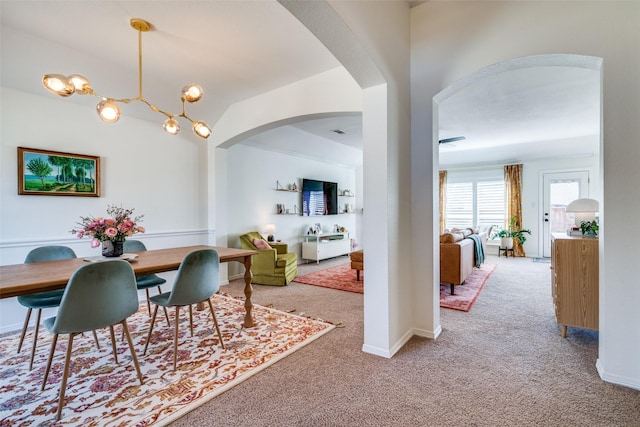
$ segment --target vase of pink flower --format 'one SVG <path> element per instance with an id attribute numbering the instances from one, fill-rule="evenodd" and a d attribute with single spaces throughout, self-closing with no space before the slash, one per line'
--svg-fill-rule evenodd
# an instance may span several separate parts
<path id="1" fill-rule="evenodd" d="M 113 205 L 108 205 L 107 210 L 107 217 L 80 217 L 80 221 L 77 223 L 78 227 L 70 231 L 79 238 L 91 237 L 91 247 L 96 248 L 102 245 L 102 255 L 108 257 L 118 257 L 123 254 L 123 247 L 125 239 L 137 233 L 144 233 L 144 227 L 137 225 L 141 222 L 143 215 L 133 217 L 133 209 L 125 209 L 121 207 Z"/>

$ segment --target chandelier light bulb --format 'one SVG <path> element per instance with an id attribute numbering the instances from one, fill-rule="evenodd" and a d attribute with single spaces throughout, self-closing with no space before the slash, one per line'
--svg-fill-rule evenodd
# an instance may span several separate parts
<path id="1" fill-rule="evenodd" d="M 180 127 L 178 122 L 172 118 L 168 118 L 163 124 L 163 129 L 168 133 L 172 135 L 175 135 L 179 133 Z"/>
<path id="2" fill-rule="evenodd" d="M 99 116 L 103 121 L 109 123 L 113 123 L 117 122 L 120 116 L 120 110 L 116 103 L 107 99 L 102 101 L 98 104 L 96 108 Z"/>
<path id="3" fill-rule="evenodd" d="M 75 92 L 75 87 L 70 78 L 60 74 L 45 74 L 43 78 L 42 82 L 45 88 L 52 93 L 63 97 L 67 97 L 71 95 Z"/>
<path id="4" fill-rule="evenodd" d="M 207 124 L 203 121 L 194 121 L 193 124 L 193 129 L 194 133 L 202 138 L 206 139 L 207 138 L 211 135 L 211 130 Z"/>
<path id="5" fill-rule="evenodd" d="M 75 92 L 81 95 L 87 94 L 92 91 L 91 85 L 88 79 L 81 75 L 77 74 L 73 74 L 68 77 L 71 81 L 75 88 Z"/>
<path id="6" fill-rule="evenodd" d="M 182 89 L 183 96 L 185 100 L 191 103 L 198 102 L 196 101 L 200 100 L 204 93 L 202 87 L 193 83 L 186 86 Z"/>

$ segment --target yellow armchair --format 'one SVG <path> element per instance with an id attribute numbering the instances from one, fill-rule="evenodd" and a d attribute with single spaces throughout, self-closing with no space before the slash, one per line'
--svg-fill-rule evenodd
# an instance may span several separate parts
<path id="1" fill-rule="evenodd" d="M 284 286 L 289 284 L 297 275 L 297 255 L 294 253 L 288 253 L 288 245 L 284 243 L 280 243 L 268 242 L 272 249 L 259 249 L 254 244 L 254 239 L 264 240 L 260 233 L 256 232 L 250 232 L 240 236 L 240 240 L 242 248 L 258 251 L 258 254 L 253 256 L 251 271 L 252 273 L 252 283 L 267 285 Z"/>

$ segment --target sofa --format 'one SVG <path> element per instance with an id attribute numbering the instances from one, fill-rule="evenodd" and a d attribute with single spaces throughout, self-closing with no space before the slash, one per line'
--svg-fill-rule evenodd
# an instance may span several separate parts
<path id="1" fill-rule="evenodd" d="M 252 275 L 251 283 L 264 285 L 285 286 L 289 284 L 298 274 L 297 265 L 297 257 L 296 253 L 288 253 L 288 244 L 282 243 L 268 242 L 264 240 L 261 234 L 257 232 L 250 232 L 240 236 L 241 248 L 259 251 L 253 257 L 251 269 Z"/>
<path id="2" fill-rule="evenodd" d="M 455 294 L 455 285 L 462 285 L 477 264 L 477 261 L 482 262 L 486 251 L 486 246 L 488 235 L 486 231 L 480 232 L 476 229 L 468 228 L 470 229 L 453 229 L 449 232 L 445 233 L 440 236 L 440 282 L 450 285 L 451 295 Z M 480 243 L 478 251 L 481 251 L 481 256 L 476 261 L 476 241 Z M 474 238 L 469 236 L 473 235 L 477 236 Z"/>

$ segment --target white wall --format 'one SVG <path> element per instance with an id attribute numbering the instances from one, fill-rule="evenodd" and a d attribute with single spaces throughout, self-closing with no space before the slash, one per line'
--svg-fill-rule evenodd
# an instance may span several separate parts
<path id="1" fill-rule="evenodd" d="M 602 58 L 603 106 L 601 175 L 601 199 L 600 276 L 600 345 L 597 366 L 602 379 L 640 389 L 640 331 L 637 327 L 630 333 L 629 325 L 640 325 L 640 290 L 627 267 L 635 264 L 640 256 L 640 249 L 628 235 L 628 213 L 640 211 L 640 169 L 637 165 L 640 158 L 640 122 L 638 118 L 640 94 L 640 52 L 637 47 L 640 40 L 640 2 L 463 2 L 426 2 L 412 9 L 412 114 L 414 158 L 419 155 L 427 161 L 414 160 L 412 173 L 416 182 L 421 182 L 425 175 L 432 175 L 436 167 L 430 163 L 423 147 L 433 141 L 432 98 L 453 82 L 486 66 L 515 58 L 545 54 L 577 54 Z M 432 194 L 425 195 L 416 202 L 431 205 Z"/>
<path id="2" fill-rule="evenodd" d="M 227 204 L 228 218 L 228 243 L 230 247 L 240 247 L 239 235 L 252 231 L 258 231 L 262 233 L 266 224 L 274 224 L 276 228 L 275 238 L 288 243 L 290 252 L 297 253 L 299 263 L 303 262 L 301 250 L 302 235 L 313 224 L 320 223 L 325 233 L 333 231 L 334 223 L 344 227 L 350 232 L 350 238 L 355 238 L 359 241 L 356 224 L 361 214 L 344 214 L 314 217 L 305 217 L 298 215 L 276 215 L 276 204 L 284 204 L 292 214 L 294 205 L 301 209 L 301 192 L 275 192 L 277 180 L 283 187 L 295 183 L 301 189 L 303 178 L 336 182 L 340 190 L 348 188 L 355 192 L 356 187 L 356 169 L 266 150 L 243 144 L 237 144 L 226 151 L 227 164 L 228 200 Z M 356 213 L 361 207 L 358 203 L 359 198 L 338 197 L 340 208 L 346 203 L 356 204 Z M 238 267 L 229 265 L 230 278 L 242 274 L 244 270 Z"/>
<path id="3" fill-rule="evenodd" d="M 412 247 L 412 202 L 410 132 L 410 32 L 408 3 L 396 1 L 362 2 L 328 1 L 330 5 L 344 22 L 359 43 L 351 54 L 351 59 L 363 57 L 362 51 L 373 62 L 387 84 L 359 81 L 364 88 L 363 115 L 364 163 L 364 198 L 366 206 L 363 225 L 366 240 L 375 239 L 378 244 L 368 251 L 364 262 L 369 278 L 365 285 L 364 318 L 365 322 L 364 351 L 387 357 L 393 356 L 414 334 L 414 316 L 432 315 L 418 305 L 415 312 L 411 303 L 417 299 L 411 284 L 419 282 L 424 286 L 424 280 L 415 280 L 410 264 L 418 258 Z M 337 57 L 346 52 L 342 44 L 330 37 L 319 37 Z M 356 77 L 368 64 L 364 60 L 357 63 L 342 62 Z M 418 261 L 432 269 L 433 263 L 429 252 L 421 252 Z M 336 22 L 328 22 L 327 29 Z M 423 217 L 418 221 L 429 221 Z"/>
<path id="4" fill-rule="evenodd" d="M 150 249 L 184 245 L 209 243 L 214 233 L 207 221 L 206 177 L 207 173 L 207 143 L 194 136 L 171 136 L 162 131 L 162 116 L 157 124 L 127 117 L 125 105 L 120 121 L 115 124 L 107 124 L 99 120 L 95 112 L 95 101 L 87 98 L 87 105 L 83 106 L 49 94 L 38 96 L 1 87 L 0 130 L 0 265 L 22 263 L 28 251 L 37 246 L 55 244 L 70 246 L 78 256 L 98 255 L 99 249 L 90 249 L 89 239 L 79 240 L 69 232 L 82 215 L 104 216 L 107 204 L 116 204 L 135 209 L 135 214 L 144 214 L 142 225 L 146 228 L 146 233 L 137 235 Z M 99 156 L 101 171 L 101 197 L 39 196 L 17 194 L 17 146 Z M 18 305 L 14 298 L 0 300 L 0 331 L 4 332 L 21 328 L 25 310 Z"/>

